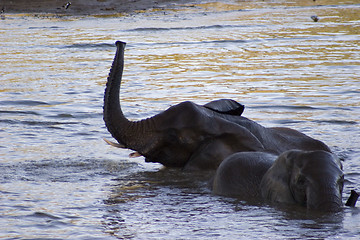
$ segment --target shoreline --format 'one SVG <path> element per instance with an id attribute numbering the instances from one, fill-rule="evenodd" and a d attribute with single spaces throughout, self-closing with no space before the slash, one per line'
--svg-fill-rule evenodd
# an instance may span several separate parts
<path id="1" fill-rule="evenodd" d="M 124 14 L 133 13 L 139 11 L 143 11 L 151 9 L 170 9 L 179 7 L 184 4 L 192 2 L 188 0 L 173 1 L 169 0 L 92 0 L 77 0 L 73 1 L 61 0 L 34 0 L 30 1 L 26 0 L 15 0 L 11 1 L 7 1 L 0 3 L 1 14 L 8 14 L 6 13 L 15 14 L 27 13 L 34 14 L 53 14 L 74 16 L 91 15 L 101 15 Z"/>

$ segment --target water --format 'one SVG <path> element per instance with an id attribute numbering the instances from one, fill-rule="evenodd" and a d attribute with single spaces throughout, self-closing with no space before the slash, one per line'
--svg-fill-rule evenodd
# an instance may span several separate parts
<path id="1" fill-rule="evenodd" d="M 119 40 L 127 42 L 126 63 L 122 93 L 123 106 L 127 116 L 133 120 L 148 117 L 186 99 L 202 104 L 217 98 L 232 98 L 246 105 L 244 115 L 266 126 L 288 126 L 325 142 L 343 159 L 345 177 L 344 202 L 352 189 L 360 190 L 360 137 L 359 133 L 360 101 L 360 49 L 360 5 L 358 1 L 311 1 L 227 1 L 196 4 L 174 10 L 148 11 L 128 16 L 86 17 L 69 17 L 18 15 L 7 15 L 0 22 L 0 80 L 0 238 L 11 239 L 243 239 L 255 238 L 358 239 L 360 232 L 360 210 L 348 208 L 337 214 L 315 215 L 307 213 L 300 209 L 285 209 L 272 206 L 250 204 L 231 198 L 226 198 L 212 195 L 207 185 L 208 173 L 188 173 L 170 169 L 163 169 L 161 165 L 145 163 L 142 158 L 128 158 L 130 151 L 111 148 L 101 138 L 111 138 L 104 125 L 102 118 L 103 93 L 107 76 L 115 52 L 114 41 Z M 312 14 L 321 18 L 318 22 L 311 21 Z"/>

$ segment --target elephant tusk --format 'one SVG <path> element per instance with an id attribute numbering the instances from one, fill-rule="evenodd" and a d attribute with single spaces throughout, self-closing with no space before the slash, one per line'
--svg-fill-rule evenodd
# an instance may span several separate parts
<path id="1" fill-rule="evenodd" d="M 106 139 L 107 138 L 103 138 L 104 141 L 108 144 L 115 147 L 120 148 L 126 148 L 125 145 L 124 145 L 117 143 L 111 141 Z"/>
<path id="2" fill-rule="evenodd" d="M 111 141 L 105 138 L 102 139 L 108 144 L 115 147 L 120 148 L 127 148 L 124 145 L 117 143 Z M 137 152 L 132 152 L 134 153 L 130 153 L 129 156 L 130 158 L 134 158 L 142 156 L 141 154 Z"/>
<path id="3" fill-rule="evenodd" d="M 141 154 L 137 152 L 132 152 L 134 153 L 130 153 L 129 156 L 131 158 L 141 157 L 142 155 Z"/>

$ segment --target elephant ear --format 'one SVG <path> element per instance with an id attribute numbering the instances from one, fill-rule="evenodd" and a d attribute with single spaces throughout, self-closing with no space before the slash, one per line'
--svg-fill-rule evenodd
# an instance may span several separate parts
<path id="1" fill-rule="evenodd" d="M 265 174 L 262 179 L 260 185 L 261 194 L 263 198 L 269 200 L 270 202 L 291 203 L 295 203 L 291 191 L 289 184 L 291 176 L 292 161 L 289 161 L 288 153 L 286 152 L 279 156 Z"/>
<path id="2" fill-rule="evenodd" d="M 221 131 L 219 135 L 207 139 L 201 143 L 201 144 L 192 155 L 189 160 L 185 166 L 185 170 L 212 169 L 217 169 L 218 167 L 225 158 L 237 152 L 263 152 L 265 151 L 264 147 L 260 141 L 249 131 L 245 128 L 235 124 L 232 126 L 228 125 L 229 129 Z"/>
<path id="3" fill-rule="evenodd" d="M 203 106 L 209 109 L 222 114 L 226 114 L 230 115 L 239 116 L 243 113 L 245 106 L 231 99 L 222 99 L 218 100 L 212 101 L 204 105 Z"/>

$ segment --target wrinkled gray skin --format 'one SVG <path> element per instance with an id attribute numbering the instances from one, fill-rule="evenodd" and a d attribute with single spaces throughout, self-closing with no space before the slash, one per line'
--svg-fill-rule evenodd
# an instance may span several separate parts
<path id="1" fill-rule="evenodd" d="M 215 174 L 213 185 L 213 192 L 216 194 L 237 197 L 246 200 L 257 200 L 261 199 L 276 203 L 295 204 L 307 207 L 309 209 L 323 211 L 338 211 L 342 206 L 342 194 L 344 178 L 340 161 L 336 156 L 328 152 L 322 151 L 308 151 L 293 150 L 282 153 L 279 157 L 265 153 L 235 153 L 224 160 L 220 165 Z"/>
<path id="2" fill-rule="evenodd" d="M 146 162 L 157 162 L 169 167 L 182 167 L 188 169 L 216 169 L 224 158 L 236 152 L 269 152 L 277 155 L 287 150 L 293 149 L 330 151 L 326 145 L 299 132 L 288 128 L 266 128 L 246 118 L 241 116 L 244 106 L 233 100 L 225 99 L 214 101 L 204 105 L 199 105 L 189 101 L 180 103 L 150 118 L 139 121 L 131 121 L 126 118 L 122 111 L 119 98 L 124 62 L 124 56 L 125 42 L 116 42 L 117 50 L 108 79 L 104 99 L 104 119 L 106 126 L 111 134 L 118 142 L 117 146 L 134 150 L 145 157 Z"/>
<path id="3" fill-rule="evenodd" d="M 221 163 L 216 172 L 213 182 L 212 190 L 214 194 L 234 197 L 250 200 L 257 200 L 261 197 L 260 184 L 262 178 L 276 160 L 277 156 L 272 154 L 261 152 L 238 152 L 229 156 Z"/>

